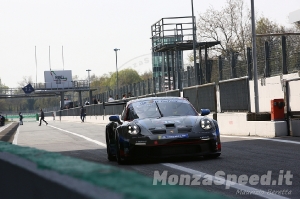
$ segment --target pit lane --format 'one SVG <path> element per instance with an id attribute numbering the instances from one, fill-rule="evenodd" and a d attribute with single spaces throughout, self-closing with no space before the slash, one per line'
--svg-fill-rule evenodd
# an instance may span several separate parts
<path id="1" fill-rule="evenodd" d="M 221 136 L 222 146 L 222 154 L 220 158 L 214 159 L 195 158 L 183 159 L 173 159 L 137 162 L 131 165 L 124 165 L 120 166 L 115 162 L 109 162 L 106 157 L 105 138 L 104 132 L 105 126 L 100 124 L 72 122 L 49 121 L 49 125 L 38 126 L 37 122 L 29 122 L 19 127 L 19 130 L 16 143 L 21 146 L 28 146 L 49 151 L 58 152 L 64 155 L 70 156 L 90 161 L 119 167 L 123 169 L 132 170 L 152 178 L 155 171 L 161 173 L 167 171 L 169 176 L 173 175 L 177 176 L 191 174 L 198 172 L 214 176 L 216 172 L 222 171 L 226 174 L 234 174 L 238 176 L 244 175 L 249 176 L 256 175 L 260 176 L 265 175 L 268 171 L 272 171 L 272 180 L 278 180 L 280 170 L 291 171 L 293 175 L 292 181 L 292 185 L 263 185 L 259 184 L 252 186 L 246 183 L 246 187 L 250 190 L 264 191 L 265 195 L 253 194 L 258 192 L 238 192 L 238 188 L 231 187 L 227 190 L 225 185 L 215 185 L 214 183 L 206 185 L 186 185 L 196 189 L 202 189 L 234 198 L 296 198 L 300 194 L 299 185 L 299 162 L 298 157 L 300 149 L 299 142 L 299 138 L 290 137 L 270 139 L 261 139 L 261 138 Z M 278 192 L 283 190 L 288 190 L 292 193 L 288 195 L 284 192 Z M 275 140 L 286 140 L 296 142 L 279 142 Z M 274 196 L 272 193 L 278 193 Z"/>

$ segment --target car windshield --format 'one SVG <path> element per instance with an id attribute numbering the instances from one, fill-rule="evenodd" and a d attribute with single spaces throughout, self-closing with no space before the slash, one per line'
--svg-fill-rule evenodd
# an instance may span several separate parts
<path id="1" fill-rule="evenodd" d="M 179 116 L 186 116 L 188 115 L 197 116 L 198 114 L 188 101 L 179 99 L 180 100 L 174 99 L 176 100 L 154 100 L 142 101 L 134 103 L 133 102 L 133 106 L 136 116 L 139 118 L 150 118 L 154 117 L 156 118 L 160 117 Z"/>

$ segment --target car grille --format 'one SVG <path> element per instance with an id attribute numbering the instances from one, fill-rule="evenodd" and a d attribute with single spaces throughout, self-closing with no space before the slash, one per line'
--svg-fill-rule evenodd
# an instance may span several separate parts
<path id="1" fill-rule="evenodd" d="M 166 134 L 166 130 L 164 129 L 153 129 L 155 130 L 149 130 L 153 133 L 151 134 Z M 187 133 L 192 132 L 192 128 L 178 128 L 178 133 Z"/>
<path id="2" fill-rule="evenodd" d="M 178 128 L 178 133 L 187 133 L 192 131 L 192 128 Z"/>
<path id="3" fill-rule="evenodd" d="M 203 144 L 191 145 L 190 144 L 184 145 L 176 145 L 172 146 L 164 145 L 166 146 L 146 147 L 136 147 L 134 151 L 132 151 L 134 155 L 138 156 L 149 157 L 154 156 L 152 157 L 167 156 L 172 156 L 189 155 L 205 153 L 213 151 L 210 143 L 201 143 Z"/>
<path id="4" fill-rule="evenodd" d="M 164 129 L 160 130 L 151 130 L 152 134 L 166 134 L 166 130 L 162 130 Z"/>
<path id="5" fill-rule="evenodd" d="M 201 147 L 199 146 L 193 145 L 191 146 L 181 146 L 167 147 L 161 148 L 159 151 L 161 156 L 162 155 L 166 155 L 179 154 L 177 155 L 190 154 L 197 153 L 201 152 Z"/>

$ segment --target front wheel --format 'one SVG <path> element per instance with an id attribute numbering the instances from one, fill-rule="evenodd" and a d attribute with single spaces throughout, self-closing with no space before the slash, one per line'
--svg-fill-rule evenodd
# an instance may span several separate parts
<path id="1" fill-rule="evenodd" d="M 107 158 L 110 162 L 111 161 L 115 160 L 115 156 L 113 155 L 112 154 L 111 149 L 110 142 L 108 134 L 108 132 L 106 132 L 106 138 L 107 152 Z"/>
<path id="2" fill-rule="evenodd" d="M 110 145 L 107 145 L 107 159 L 110 161 L 114 161 L 115 160 L 115 156 L 112 155 Z"/>
<path id="3" fill-rule="evenodd" d="M 120 148 L 119 138 L 120 137 L 116 136 L 116 159 L 119 165 L 123 165 L 127 163 L 127 160 L 123 157 L 121 157 L 121 152 L 120 150 L 121 146 Z"/>

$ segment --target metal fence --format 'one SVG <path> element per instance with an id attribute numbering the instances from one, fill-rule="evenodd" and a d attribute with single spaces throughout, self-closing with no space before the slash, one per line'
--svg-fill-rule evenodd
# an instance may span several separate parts
<path id="1" fill-rule="evenodd" d="M 277 37 L 257 43 L 257 69 L 259 78 L 267 77 L 295 72 L 300 70 L 300 35 L 290 35 L 288 36 Z M 253 76 L 252 67 L 253 69 L 251 48 L 247 48 L 247 56 L 245 57 L 236 52 L 233 52 L 227 56 L 212 57 L 206 62 L 202 59 L 198 65 L 200 73 L 199 75 L 200 85 L 215 82 L 219 82 L 223 80 L 233 79 L 247 76 L 251 80 Z M 107 101 L 109 95 L 116 97 L 118 93 L 121 95 L 130 93 L 134 96 L 137 96 L 160 92 L 185 88 L 198 85 L 195 76 L 195 68 L 189 65 L 187 68 L 178 71 L 174 71 L 174 75 L 175 79 L 160 76 L 140 82 L 134 83 L 130 85 L 126 85 L 120 88 L 119 91 L 115 90 L 109 90 L 104 93 L 93 96 L 102 101 Z M 180 81 L 178 81 L 177 77 L 181 77 Z M 174 77 L 172 73 L 170 77 Z"/>
<path id="2" fill-rule="evenodd" d="M 209 84 L 201 85 L 189 87 L 183 89 L 183 96 L 187 98 L 191 102 L 198 112 L 200 112 L 200 109 L 206 108 L 204 109 L 209 109 L 213 112 L 216 112 L 217 110 L 216 88 L 216 84 L 215 83 L 211 83 Z"/>
<path id="3" fill-rule="evenodd" d="M 238 112 L 241 111 L 250 112 L 250 96 L 249 85 L 249 81 L 248 77 L 243 77 L 245 78 L 240 78 L 221 81 L 219 83 L 220 98 L 220 102 L 221 112 L 227 112 L 234 111 Z"/>
<path id="4" fill-rule="evenodd" d="M 247 55 L 245 56 L 233 51 L 227 56 L 210 57 L 206 62 L 201 59 L 198 65 L 200 73 L 198 78 L 200 79 L 200 85 L 196 82 L 195 68 L 191 66 L 178 71 L 171 71 L 170 79 L 166 76 L 155 77 L 144 81 L 138 82 L 128 85 L 121 86 L 118 90 L 114 89 L 91 96 L 102 102 L 106 102 L 110 95 L 117 100 L 121 98 L 124 93 L 128 96 L 129 92 L 131 97 L 154 96 L 179 96 L 179 92 L 183 91 L 185 97 L 189 97 L 190 100 L 197 109 L 204 107 L 209 108 L 213 111 L 216 111 L 215 95 L 216 85 L 219 85 L 221 104 L 222 111 L 249 111 L 249 88 L 248 81 L 252 80 L 253 74 L 252 52 L 250 48 L 246 48 Z M 265 40 L 262 38 L 257 44 L 257 65 L 258 77 L 261 78 L 283 74 L 292 73 L 300 70 L 300 35 L 290 35 L 288 36 L 274 37 L 270 39 L 269 37 Z M 91 110 L 91 114 L 101 113 L 101 108 Z M 107 112 L 115 112 L 108 107 Z M 87 98 L 82 101 L 90 101 Z M 208 96 L 204 100 L 203 96 Z M 202 99 L 200 103 L 198 99 Z"/>

